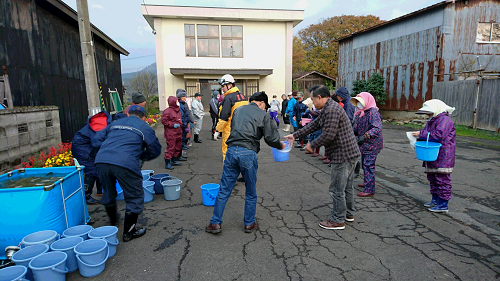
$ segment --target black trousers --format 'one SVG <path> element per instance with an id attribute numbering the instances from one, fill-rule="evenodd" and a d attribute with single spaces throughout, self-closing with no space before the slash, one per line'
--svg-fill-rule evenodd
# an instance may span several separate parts
<path id="1" fill-rule="evenodd" d="M 212 125 L 213 123 L 212 128 L 212 133 L 215 133 L 216 126 L 217 126 L 218 119 L 217 117 L 213 117 L 212 115 L 211 119 L 212 117 Z"/>
<path id="2" fill-rule="evenodd" d="M 129 169 L 110 164 L 98 163 L 96 165 L 98 169 L 99 178 L 106 192 L 103 195 L 101 203 L 107 207 L 111 207 L 116 205 L 116 197 L 117 193 L 116 188 L 116 182 L 118 182 L 123 191 L 124 197 L 126 204 L 126 212 L 130 212 L 139 214 L 142 212 L 144 203 L 144 192 L 142 184 L 142 175 L 139 175 Z"/>
<path id="3" fill-rule="evenodd" d="M 84 180 L 85 193 L 86 197 L 90 196 L 92 194 L 94 185 L 96 185 L 97 191 L 98 194 L 102 194 L 102 186 L 101 182 L 98 177 L 99 176 L 93 176 L 85 175 Z"/>

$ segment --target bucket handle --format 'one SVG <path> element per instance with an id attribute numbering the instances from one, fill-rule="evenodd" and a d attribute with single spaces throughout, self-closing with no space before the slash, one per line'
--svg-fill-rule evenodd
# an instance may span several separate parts
<path id="1" fill-rule="evenodd" d="M 68 273 L 68 269 L 65 265 L 65 270 L 61 270 L 55 267 L 52 268 L 52 270 L 58 273 L 60 273 L 64 274 Z"/>
<path id="2" fill-rule="evenodd" d="M 92 265 L 88 264 L 81 260 L 80 255 L 76 254 L 76 256 L 79 262 L 80 262 L 86 266 L 91 267 L 96 267 L 102 265 L 102 263 L 106 262 L 109 257 L 109 246 L 107 246 L 107 253 L 106 257 L 103 261 L 98 264 Z"/>
<path id="3" fill-rule="evenodd" d="M 426 147 L 428 147 L 429 138 L 430 136 L 430 132 L 428 132 L 427 136 Z"/>
<path id="4" fill-rule="evenodd" d="M 118 239 L 115 240 L 118 242 L 114 243 L 116 242 L 111 242 L 106 239 L 106 240 L 108 244 L 113 246 L 117 246 L 119 243 Z M 109 251 L 109 245 L 108 247 L 108 253 Z"/>

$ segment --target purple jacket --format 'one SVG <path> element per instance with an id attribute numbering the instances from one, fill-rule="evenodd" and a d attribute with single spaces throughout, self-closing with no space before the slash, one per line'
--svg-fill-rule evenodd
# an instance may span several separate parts
<path id="1" fill-rule="evenodd" d="M 438 157 L 436 161 L 428 162 L 424 162 L 429 172 L 447 173 L 451 173 L 452 169 L 448 169 L 454 167 L 455 159 L 456 133 L 455 127 L 447 112 L 443 112 L 434 117 L 429 120 L 424 128 L 420 132 L 419 141 L 425 141 L 429 132 L 430 132 L 429 141 L 437 142 L 442 144 L 441 148 L 440 148 Z"/>
<path id="2" fill-rule="evenodd" d="M 368 155 L 372 155 L 379 154 L 383 147 L 383 142 L 382 125 L 381 116 L 378 110 L 371 108 L 365 111 L 365 114 L 362 118 L 358 115 L 355 116 L 356 120 L 356 124 L 354 126 L 354 132 L 355 136 L 361 136 L 367 133 L 370 135 L 370 139 L 366 139 L 366 141 L 360 146 L 360 150 L 362 154 Z"/>

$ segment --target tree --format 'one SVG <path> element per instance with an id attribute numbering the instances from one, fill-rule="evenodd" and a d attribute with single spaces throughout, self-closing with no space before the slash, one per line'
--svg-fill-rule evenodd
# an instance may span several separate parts
<path id="1" fill-rule="evenodd" d="M 353 82 L 352 96 L 356 96 L 358 94 L 362 92 L 368 92 L 374 97 L 377 104 L 380 105 L 384 105 L 387 98 L 387 96 L 384 85 L 385 85 L 385 78 L 381 74 L 377 73 L 373 73 L 368 80 L 357 80 Z"/>
<path id="2" fill-rule="evenodd" d="M 292 71 L 294 75 L 299 73 L 306 72 L 307 72 L 308 67 L 307 69 L 308 64 L 306 61 L 306 53 L 304 49 L 300 39 L 296 36 L 294 36 L 293 41 L 293 58 Z"/>
<path id="3" fill-rule="evenodd" d="M 158 89 L 157 78 L 156 73 L 149 71 L 141 71 L 135 76 L 131 79 L 130 83 L 133 89 L 142 93 L 146 98 L 146 102 L 145 109 L 147 114 L 150 114 L 153 109 L 156 109 L 152 105 L 152 99 L 158 93 Z"/>
<path id="4" fill-rule="evenodd" d="M 313 24 L 303 30 L 299 31 L 297 40 L 294 39 L 294 70 L 309 71 L 314 70 L 325 74 L 332 77 L 337 77 L 338 51 L 338 42 L 334 41 L 341 38 L 356 32 L 384 22 L 378 17 L 370 15 L 366 16 L 343 15 L 325 19 L 321 22 L 317 24 Z M 301 55 L 301 50 L 304 50 L 305 56 Z M 295 51 L 299 52 L 296 56 Z M 299 66 L 295 67 L 296 62 Z"/>

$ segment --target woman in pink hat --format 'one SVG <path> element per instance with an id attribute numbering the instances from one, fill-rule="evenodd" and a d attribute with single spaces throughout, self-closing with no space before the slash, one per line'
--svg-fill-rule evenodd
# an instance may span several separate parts
<path id="1" fill-rule="evenodd" d="M 382 123 L 380 114 L 374 98 L 369 92 L 362 92 L 355 97 L 350 99 L 350 102 L 357 107 L 357 111 L 355 114 L 354 128 L 354 133 L 358 141 L 358 145 L 360 146 L 361 158 L 364 174 L 364 183 L 357 186 L 364 187 L 363 192 L 359 192 L 356 196 L 363 197 L 373 196 L 375 192 L 375 164 L 377 155 L 381 152 L 383 146 Z"/>

